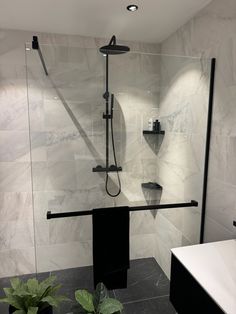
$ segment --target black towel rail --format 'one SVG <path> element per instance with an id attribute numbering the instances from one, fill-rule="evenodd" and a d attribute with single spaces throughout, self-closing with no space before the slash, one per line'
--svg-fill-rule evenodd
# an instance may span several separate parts
<path id="1" fill-rule="evenodd" d="M 147 210 L 164 209 L 177 208 L 190 207 L 196 207 L 198 206 L 198 202 L 194 200 L 189 201 L 191 202 L 183 203 L 164 204 L 148 205 L 142 206 L 128 207 L 129 212 L 136 211 L 143 211 Z M 65 212 L 57 213 L 53 213 L 50 211 L 47 212 L 47 219 L 65 218 L 79 216 L 84 216 L 93 215 L 93 210 L 87 210 L 83 211 Z M 117 209 L 120 207 L 116 207 Z M 126 210 L 128 209 L 124 209 L 122 210 Z"/>

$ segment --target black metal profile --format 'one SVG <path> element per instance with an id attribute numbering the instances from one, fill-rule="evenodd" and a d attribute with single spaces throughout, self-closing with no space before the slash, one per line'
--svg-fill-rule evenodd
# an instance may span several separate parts
<path id="1" fill-rule="evenodd" d="M 38 37 L 37 36 L 33 36 L 32 47 L 32 49 L 37 50 L 41 61 L 43 67 L 46 75 L 48 76 L 48 71 L 44 60 L 40 46 L 38 41 Z"/>
<path id="2" fill-rule="evenodd" d="M 201 245 L 204 241 L 205 220 L 206 212 L 206 200 L 207 196 L 208 176 L 209 166 L 210 144 L 211 137 L 212 121 L 213 107 L 214 95 L 215 73 L 216 60 L 214 57 L 211 61 L 210 83 L 209 94 L 208 112 L 207 125 L 206 139 L 205 152 L 205 159 L 204 172 L 203 185 L 202 206 L 201 220 L 200 239 L 200 240 Z"/>
<path id="3" fill-rule="evenodd" d="M 162 204 L 152 205 L 140 206 L 132 207 L 128 207 L 129 212 L 136 211 L 152 210 L 159 209 L 166 209 L 175 208 L 192 207 L 196 207 L 198 206 L 198 202 L 194 200 L 191 200 L 191 202 L 185 203 Z M 47 211 L 47 219 L 63 218 L 79 216 L 84 216 L 93 215 L 93 210 L 88 210 L 84 211 L 67 212 L 57 213 L 51 213 L 51 211 Z M 122 210 L 126 210 L 128 209 L 124 209 Z"/>

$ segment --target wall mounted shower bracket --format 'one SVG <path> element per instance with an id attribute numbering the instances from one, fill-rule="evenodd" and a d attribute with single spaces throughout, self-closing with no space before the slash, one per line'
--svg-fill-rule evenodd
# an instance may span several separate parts
<path id="1" fill-rule="evenodd" d="M 44 60 L 42 52 L 38 41 L 38 37 L 37 36 L 33 36 L 32 44 L 32 48 L 33 50 L 37 50 L 42 64 L 45 74 L 48 76 L 48 72 L 45 61 Z"/>
<path id="2" fill-rule="evenodd" d="M 112 114 L 107 114 L 103 113 L 103 119 L 112 119 Z"/>

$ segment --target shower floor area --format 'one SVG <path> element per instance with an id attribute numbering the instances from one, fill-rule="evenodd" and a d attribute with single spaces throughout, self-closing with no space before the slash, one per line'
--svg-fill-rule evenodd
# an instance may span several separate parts
<path id="1" fill-rule="evenodd" d="M 123 314 L 174 314 L 176 313 L 173 307 L 169 301 L 169 281 L 168 279 L 154 258 L 145 258 L 131 261 L 130 269 L 128 272 L 128 285 L 127 289 L 114 290 L 110 291 L 111 297 L 117 298 L 124 306 Z M 57 281 L 62 284 L 61 293 L 69 297 L 73 302 L 63 304 L 59 310 L 55 310 L 54 313 L 59 314 L 74 314 L 79 313 L 73 310 L 74 303 L 74 291 L 77 289 L 87 289 L 92 292 L 93 288 L 93 276 L 92 267 L 82 267 L 78 268 L 52 272 L 52 274 L 57 276 Z M 9 278 L 0 279 L 1 296 L 3 296 L 2 288 L 9 286 Z M 0 313 L 3 314 L 8 313 L 8 307 L 4 304 L 0 304 Z M 39 280 L 46 278 L 51 273 L 43 273 L 38 275 Z M 28 279 L 30 276 L 20 276 L 24 279 Z"/>

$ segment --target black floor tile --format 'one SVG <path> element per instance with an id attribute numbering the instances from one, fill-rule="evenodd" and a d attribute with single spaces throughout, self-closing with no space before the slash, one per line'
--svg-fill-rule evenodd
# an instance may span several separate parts
<path id="1" fill-rule="evenodd" d="M 128 273 L 128 288 L 110 291 L 110 296 L 115 297 L 124 304 L 124 314 L 153 314 L 173 314 L 175 312 L 168 299 L 169 289 L 169 281 L 160 267 L 156 262 L 154 258 L 148 258 L 132 261 L 131 262 L 131 267 Z M 75 289 L 86 289 L 92 292 L 93 290 L 93 271 L 92 267 L 82 267 L 78 268 L 52 272 L 52 274 L 57 276 L 57 282 L 63 284 L 59 294 L 65 295 L 71 299 L 71 302 L 63 303 L 59 309 L 55 309 L 54 314 L 79 313 L 73 309 L 76 304 L 74 296 Z M 3 295 L 2 287 L 10 287 L 9 278 L 0 279 L 0 297 L 4 296 Z M 8 314 L 8 306 L 4 304 L 0 304 L 0 314 Z M 50 273 L 37 274 L 37 279 L 42 280 L 48 277 Z M 35 277 L 35 275 L 26 275 L 21 277 L 24 281 L 31 277 Z"/>
<path id="2" fill-rule="evenodd" d="M 124 304 L 124 314 L 175 314 L 176 312 L 173 307 L 170 303 L 169 301 L 169 297 L 156 297 L 158 298 L 141 301 L 134 302 L 126 304 Z"/>
<path id="3" fill-rule="evenodd" d="M 116 297 L 123 303 L 128 302 L 136 301 L 142 299 L 150 298 L 167 295 L 169 294 L 169 281 L 165 274 L 157 263 L 154 258 L 148 258 L 144 259 L 131 261 L 131 266 L 128 272 L 128 288 L 126 289 L 115 290 Z"/>

